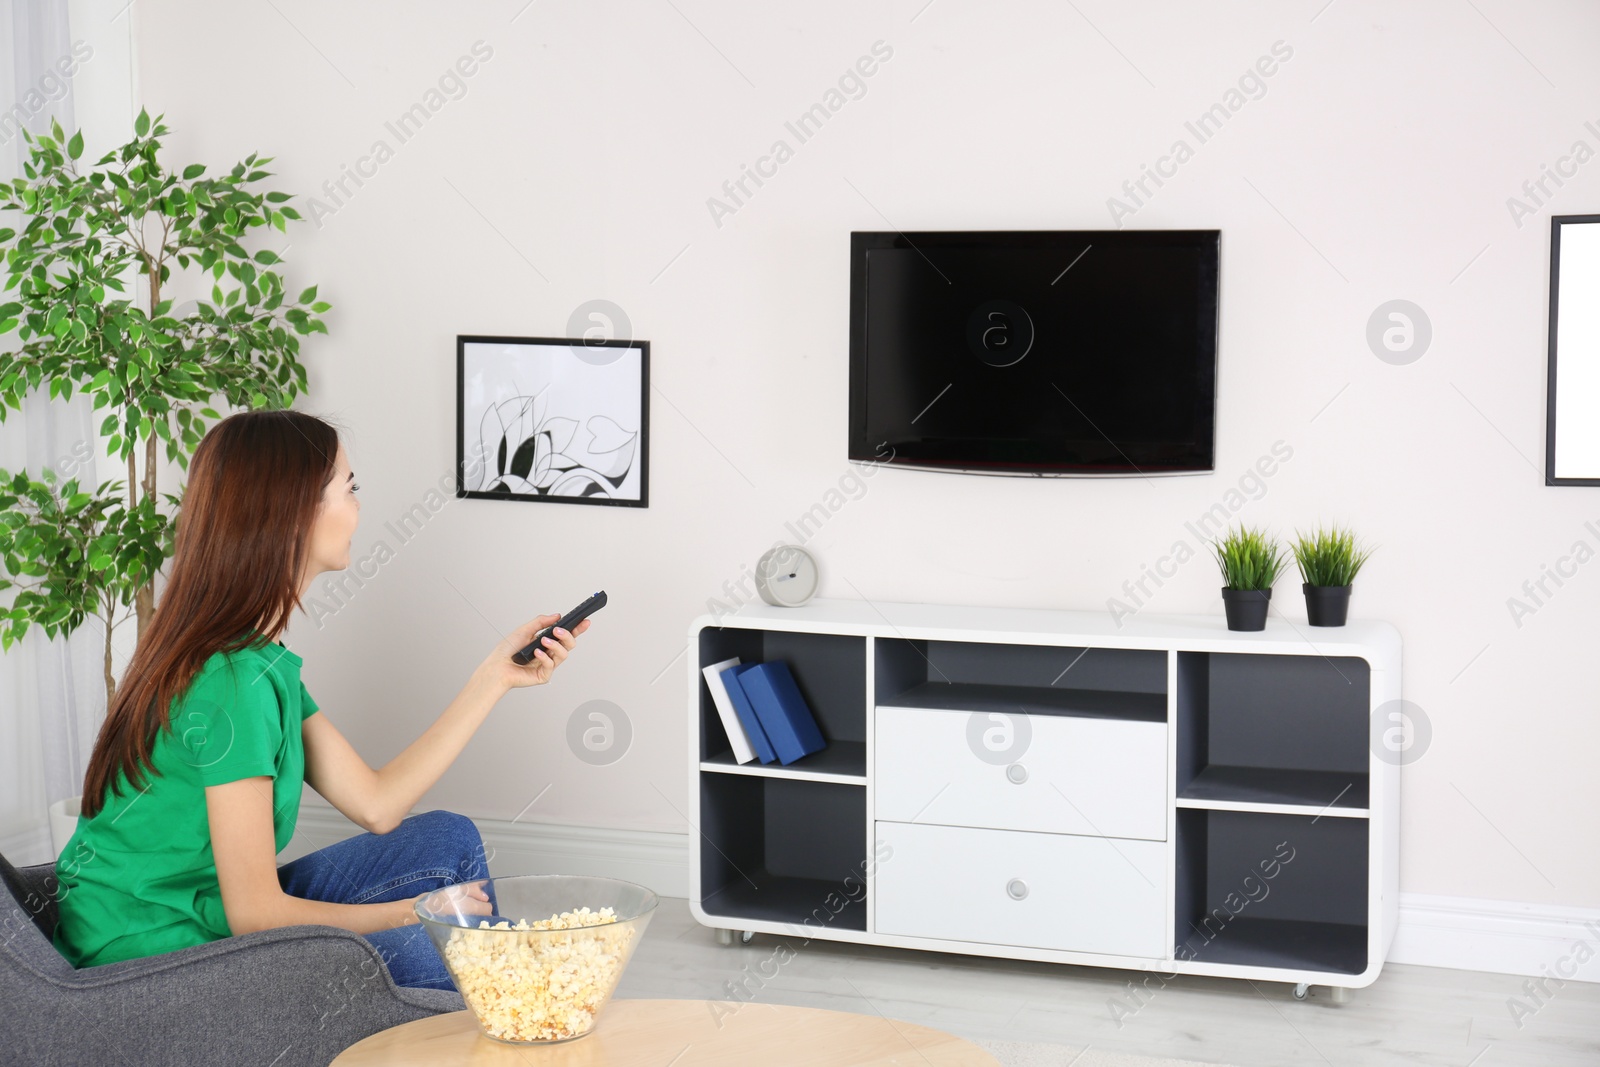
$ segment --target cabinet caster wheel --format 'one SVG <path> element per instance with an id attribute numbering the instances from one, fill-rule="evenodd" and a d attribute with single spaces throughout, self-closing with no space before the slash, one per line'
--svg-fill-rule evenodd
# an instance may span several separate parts
<path id="1" fill-rule="evenodd" d="M 1308 993 L 1310 987 L 1308 983 L 1298 983 L 1293 988 L 1292 994 L 1296 1000 L 1303 1001 L 1307 999 Z"/>
<path id="2" fill-rule="evenodd" d="M 724 946 L 731 946 L 733 931 L 719 928 L 715 932 L 718 943 Z"/>
<path id="3" fill-rule="evenodd" d="M 741 932 L 740 937 L 740 941 L 742 945 L 747 945 L 751 944 L 755 935 L 754 931 L 746 930 Z"/>

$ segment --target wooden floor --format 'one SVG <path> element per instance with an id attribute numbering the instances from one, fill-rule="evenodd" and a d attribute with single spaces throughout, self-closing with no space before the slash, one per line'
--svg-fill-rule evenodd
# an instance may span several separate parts
<path id="1" fill-rule="evenodd" d="M 1140 973 L 890 949 L 758 934 L 750 946 L 720 946 L 713 931 L 696 923 L 682 898 L 664 898 L 616 996 L 755 1000 L 881 1015 L 935 1027 L 967 1038 L 1041 1042 L 1251 1067 L 1387 1065 L 1473 1067 L 1595 1067 L 1600 1064 L 1600 984 L 1568 983 L 1518 1025 L 1507 1005 L 1516 996 L 1531 1008 L 1519 977 L 1390 964 L 1375 985 L 1350 992 L 1348 1003 L 1335 1007 L 1321 988 L 1297 1003 L 1287 985 L 1182 977 L 1135 1000 L 1126 985 Z M 1114 1015 L 1113 998 L 1124 1004 Z"/>

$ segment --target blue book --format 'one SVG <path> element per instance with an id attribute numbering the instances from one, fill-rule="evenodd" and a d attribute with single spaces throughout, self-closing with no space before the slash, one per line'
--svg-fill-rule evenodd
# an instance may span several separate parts
<path id="1" fill-rule="evenodd" d="M 759 760 L 764 764 L 774 762 L 777 756 L 747 695 L 740 680 L 742 675 L 752 670 L 757 665 L 735 665 L 721 672 L 720 677 L 737 716 Z"/>
<path id="2" fill-rule="evenodd" d="M 826 746 L 826 742 L 787 665 L 780 661 L 757 664 L 744 669 L 739 678 L 739 682 L 777 754 L 778 761 L 785 766 Z"/>

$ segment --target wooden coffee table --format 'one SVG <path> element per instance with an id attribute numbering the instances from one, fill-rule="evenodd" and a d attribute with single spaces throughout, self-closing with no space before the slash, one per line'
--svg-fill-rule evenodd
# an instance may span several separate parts
<path id="1" fill-rule="evenodd" d="M 614 999 L 605 1007 L 593 1032 L 579 1039 L 551 1045 L 508 1045 L 483 1036 L 471 1011 L 447 1013 L 408 1023 L 370 1036 L 342 1052 L 329 1067 L 529 1067 L 666 1067 L 731 1067 L 803 1065 L 807 1067 L 999 1067 L 998 1061 L 974 1044 L 941 1031 L 877 1016 L 773 1004 L 656 999 Z"/>

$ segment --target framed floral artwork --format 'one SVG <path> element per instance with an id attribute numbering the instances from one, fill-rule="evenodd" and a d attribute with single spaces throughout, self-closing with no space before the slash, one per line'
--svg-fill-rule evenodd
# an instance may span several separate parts
<path id="1" fill-rule="evenodd" d="M 526 338 L 464 335 L 457 336 L 457 497 L 633 507 L 648 507 L 648 447 L 649 341 L 627 339 Z"/>

